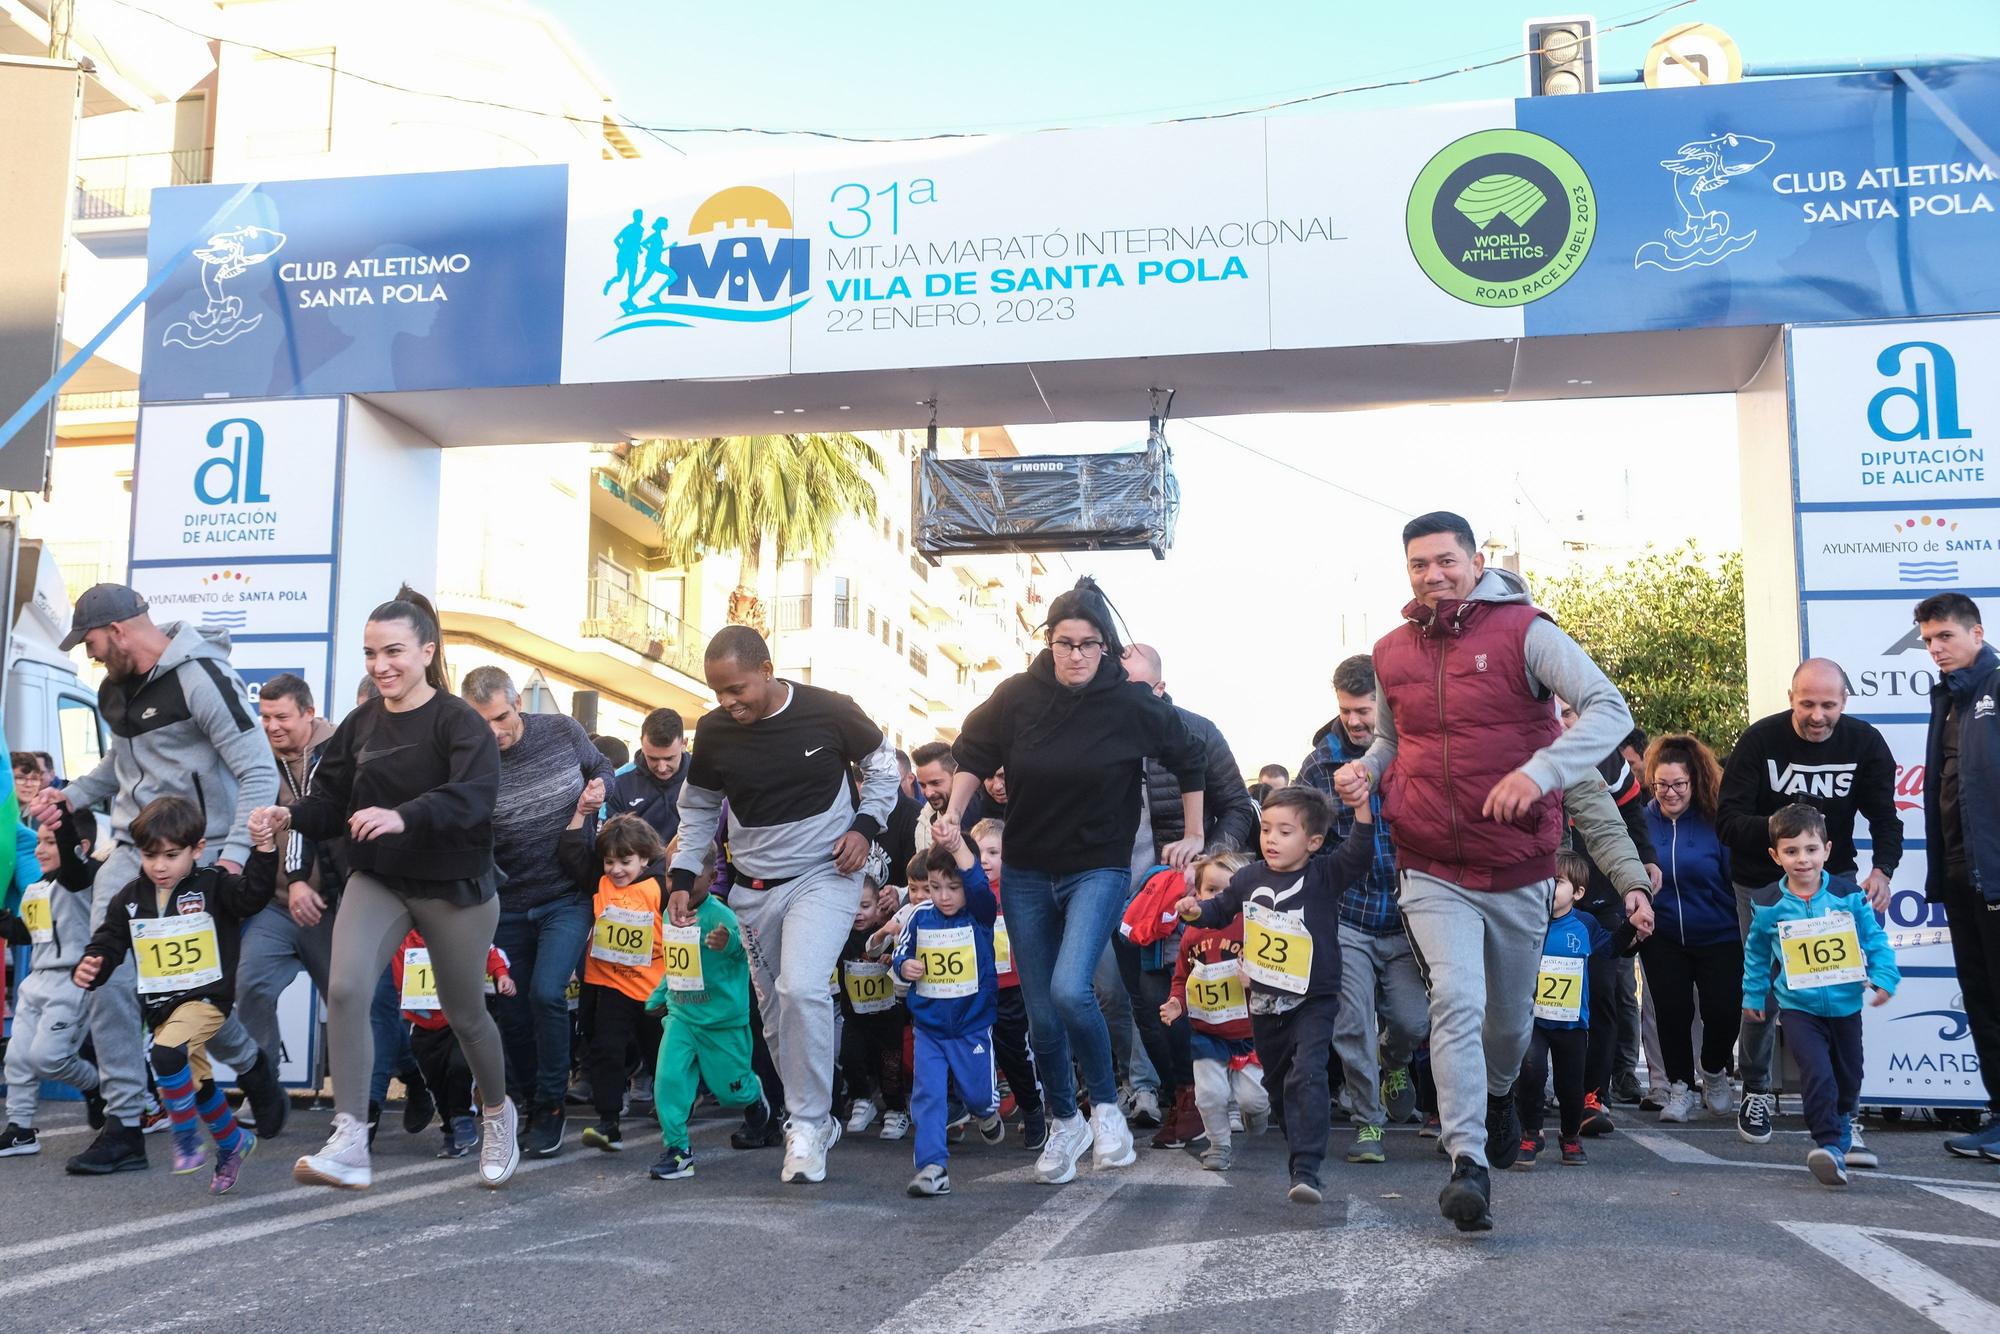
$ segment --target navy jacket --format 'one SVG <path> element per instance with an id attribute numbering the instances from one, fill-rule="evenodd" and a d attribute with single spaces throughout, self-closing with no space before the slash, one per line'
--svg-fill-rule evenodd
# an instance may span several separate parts
<path id="1" fill-rule="evenodd" d="M 2000 654 L 1989 644 L 1971 666 L 1961 672 L 1947 673 L 1932 689 L 1932 710 L 1926 750 L 1926 780 L 1924 786 L 1924 824 L 1927 852 L 1926 897 L 1935 903 L 1943 894 L 1945 858 L 1941 794 L 1943 767 L 1943 729 L 1953 694 L 1958 694 L 1959 753 L 1958 760 L 1960 818 L 1972 887 L 1990 904 L 2000 904 Z"/>
<path id="2" fill-rule="evenodd" d="M 662 784 L 641 761 L 618 772 L 605 799 L 607 817 L 622 814 L 636 814 L 655 829 L 664 844 L 671 843 L 680 825 L 679 798 L 689 770 L 686 756 L 671 778 Z"/>
<path id="3" fill-rule="evenodd" d="M 1655 935 L 1694 948 L 1740 940 L 1729 848 L 1723 844 L 1714 826 L 1691 807 L 1675 820 L 1661 813 L 1656 800 L 1648 800 L 1643 807 L 1663 878 L 1660 890 L 1652 897 L 1656 918 Z"/>

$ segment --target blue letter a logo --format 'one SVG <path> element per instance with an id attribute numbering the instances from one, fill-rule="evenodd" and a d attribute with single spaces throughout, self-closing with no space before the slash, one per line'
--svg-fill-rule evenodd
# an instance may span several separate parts
<path id="1" fill-rule="evenodd" d="M 260 424 L 249 418 L 234 418 L 217 422 L 206 434 L 207 447 L 226 450 L 223 455 L 207 459 L 194 471 L 193 486 L 198 499 L 207 505 L 264 503 L 269 500 L 261 481 L 264 437 Z M 220 474 L 223 485 L 211 490 L 212 474 Z"/>
<path id="2" fill-rule="evenodd" d="M 1874 434 L 1885 441 L 1902 442 L 1914 439 L 1967 439 L 1972 432 L 1959 426 L 1955 362 L 1946 348 L 1929 341 L 1911 341 L 1893 345 L 1881 351 L 1876 362 L 1879 373 L 1888 378 L 1901 374 L 1905 353 L 1911 354 L 1914 387 L 1899 384 L 1879 391 L 1869 402 L 1867 419 Z M 1885 420 L 1885 411 L 1891 399 L 1908 399 L 1914 408 L 1914 417 L 1907 429 L 1893 430 Z"/>

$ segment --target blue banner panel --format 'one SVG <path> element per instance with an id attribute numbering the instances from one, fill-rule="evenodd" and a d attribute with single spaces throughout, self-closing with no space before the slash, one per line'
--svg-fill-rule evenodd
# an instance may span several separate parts
<path id="1" fill-rule="evenodd" d="M 1887 318 L 1999 310 L 2000 176 L 1892 73 L 1517 102 L 1518 126 L 1557 143 L 1580 164 L 1590 182 L 1599 214 L 1587 257 L 1573 277 L 1525 308 L 1528 335 Z M 1989 64 L 1920 70 L 1917 74 L 1976 136 L 2000 145 L 2000 68 Z"/>
<path id="2" fill-rule="evenodd" d="M 266 183 L 223 218 L 147 304 L 141 398 L 157 401 L 555 383 L 559 379 L 568 168 L 553 166 Z M 149 234 L 149 260 L 155 274 L 237 186 L 216 185 L 158 192 Z"/>

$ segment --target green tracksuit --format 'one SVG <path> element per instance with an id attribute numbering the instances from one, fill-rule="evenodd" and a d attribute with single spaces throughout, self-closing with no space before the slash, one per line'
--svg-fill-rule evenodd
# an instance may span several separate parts
<path id="1" fill-rule="evenodd" d="M 666 1147 L 688 1147 L 687 1121 L 700 1083 L 705 1083 L 723 1107 L 748 1107 L 762 1098 L 761 1084 L 752 1068 L 748 961 L 736 915 L 721 900 L 709 896 L 697 911 L 702 983 L 701 990 L 673 990 L 665 976 L 648 1001 L 648 1010 L 667 1009 L 668 1015 L 657 1062 L 655 1101 Z M 710 949 L 706 938 L 720 926 L 730 937 L 722 950 Z"/>

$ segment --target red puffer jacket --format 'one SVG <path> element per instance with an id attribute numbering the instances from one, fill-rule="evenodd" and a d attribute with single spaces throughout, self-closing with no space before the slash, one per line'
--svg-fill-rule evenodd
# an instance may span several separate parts
<path id="1" fill-rule="evenodd" d="M 1447 601 L 1434 609 L 1415 600 L 1404 609 L 1406 622 L 1375 645 L 1374 662 L 1380 688 L 1392 714 L 1398 752 L 1383 781 L 1383 811 L 1402 869 L 1421 871 L 1472 890 L 1506 890 L 1552 877 L 1561 835 L 1561 792 L 1547 792 L 1514 823 L 1499 823 L 1480 814 L 1492 786 L 1562 734 L 1550 697 L 1530 687 L 1523 648 L 1529 627 L 1546 614 L 1524 601 Z"/>

